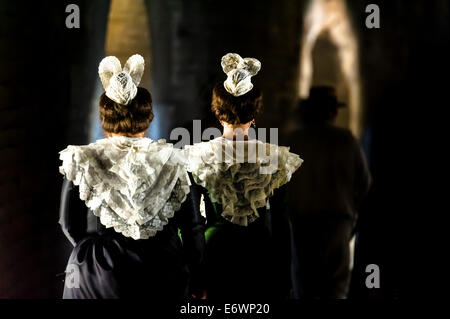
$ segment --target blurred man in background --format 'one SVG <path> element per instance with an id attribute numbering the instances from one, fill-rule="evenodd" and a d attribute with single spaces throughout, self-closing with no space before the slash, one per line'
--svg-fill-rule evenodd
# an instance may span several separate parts
<path id="1" fill-rule="evenodd" d="M 300 127 L 290 135 L 286 144 L 291 146 L 291 151 L 301 155 L 304 161 L 301 173 L 292 180 L 289 209 L 293 238 L 293 278 L 294 294 L 296 298 L 347 298 L 350 278 L 350 242 L 353 236 L 358 210 L 369 189 L 371 179 L 365 157 L 357 141 L 349 130 L 336 127 L 332 125 L 337 115 L 338 108 L 345 105 L 338 102 L 335 89 L 331 87 L 311 87 L 309 99 L 300 101 Z"/>

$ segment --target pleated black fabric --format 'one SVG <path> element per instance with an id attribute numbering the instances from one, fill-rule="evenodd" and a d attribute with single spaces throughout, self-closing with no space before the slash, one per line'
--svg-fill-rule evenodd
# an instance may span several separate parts
<path id="1" fill-rule="evenodd" d="M 63 298 L 71 299 L 112 298 L 150 298 L 170 300 L 178 300 L 188 298 L 190 294 L 191 280 L 196 274 L 203 257 L 204 243 L 204 221 L 199 212 L 199 198 L 197 186 L 193 184 L 190 193 L 180 209 L 164 228 L 153 237 L 148 239 L 134 240 L 115 232 L 112 228 L 106 229 L 79 198 L 78 187 L 68 180 L 64 180 L 62 191 L 60 213 L 60 223 L 63 231 L 74 247 L 69 259 Z M 79 288 L 74 285 L 74 275 L 72 271 L 76 271 L 79 279 Z M 179 235 L 179 229 L 182 239 Z"/>

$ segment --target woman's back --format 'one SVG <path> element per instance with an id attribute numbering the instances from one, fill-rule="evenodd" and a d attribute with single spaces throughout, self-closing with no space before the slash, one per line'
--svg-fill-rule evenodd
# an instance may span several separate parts
<path id="1" fill-rule="evenodd" d="M 215 299 L 234 298 L 280 298 L 288 294 L 289 278 L 289 229 L 284 208 L 284 199 L 285 191 L 283 185 L 288 182 L 292 174 L 302 162 L 297 155 L 291 153 L 285 148 L 255 140 L 237 141 L 218 138 L 209 142 L 188 146 L 190 170 L 196 183 L 203 187 L 202 192 L 204 200 L 207 223 L 205 236 L 207 242 L 204 266 L 205 285 L 207 289 L 209 298 Z"/>
<path id="2" fill-rule="evenodd" d="M 165 297 L 173 299 L 188 297 L 189 271 L 197 266 L 202 256 L 203 236 L 203 224 L 198 209 L 198 196 L 190 193 L 191 189 L 189 177 L 184 167 L 184 160 L 177 150 L 163 141 L 156 142 L 145 138 L 140 139 L 121 137 L 114 137 L 83 146 L 70 146 L 61 153 L 62 165 L 60 169 L 66 178 L 63 184 L 60 218 L 60 223 L 64 232 L 75 247 L 67 263 L 79 273 L 79 289 L 66 284 L 63 298 L 80 298 Z M 183 244 L 178 235 L 179 228 L 183 239 Z"/>

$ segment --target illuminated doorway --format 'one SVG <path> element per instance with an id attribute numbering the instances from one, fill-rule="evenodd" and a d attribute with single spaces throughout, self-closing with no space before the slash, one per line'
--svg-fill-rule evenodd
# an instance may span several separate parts
<path id="1" fill-rule="evenodd" d="M 300 57 L 300 67 L 299 94 L 302 99 L 308 96 L 310 87 L 314 85 L 330 85 L 336 88 L 339 99 L 347 104 L 347 108 L 340 110 L 336 123 L 339 126 L 349 128 L 355 136 L 360 137 L 362 128 L 361 98 L 358 55 L 358 47 L 356 37 L 352 29 L 344 0 L 311 0 L 305 18 Z"/>

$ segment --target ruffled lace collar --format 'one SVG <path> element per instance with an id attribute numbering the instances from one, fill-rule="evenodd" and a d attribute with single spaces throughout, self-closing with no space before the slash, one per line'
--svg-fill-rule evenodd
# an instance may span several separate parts
<path id="1" fill-rule="evenodd" d="M 221 204 L 223 209 L 222 216 L 231 222 L 245 227 L 259 217 L 257 209 L 266 206 L 267 198 L 272 195 L 274 190 L 289 182 L 294 172 L 299 168 L 303 161 L 297 154 L 289 152 L 289 148 L 261 142 L 257 140 L 235 141 L 220 137 L 208 142 L 203 142 L 190 146 L 186 146 L 189 160 L 188 171 L 192 172 L 195 182 L 206 188 L 212 201 Z"/>
<path id="2" fill-rule="evenodd" d="M 88 145 L 78 146 L 71 145 L 59 153 L 62 164 L 59 169 L 60 173 L 79 187 L 80 197 L 106 227 L 113 227 L 116 231 L 134 239 L 145 239 L 153 236 L 165 226 L 169 220 L 180 207 L 190 190 L 190 184 L 185 167 L 185 157 L 182 151 L 175 148 L 164 140 L 154 141 L 148 138 L 130 138 L 121 136 L 99 140 Z"/>

